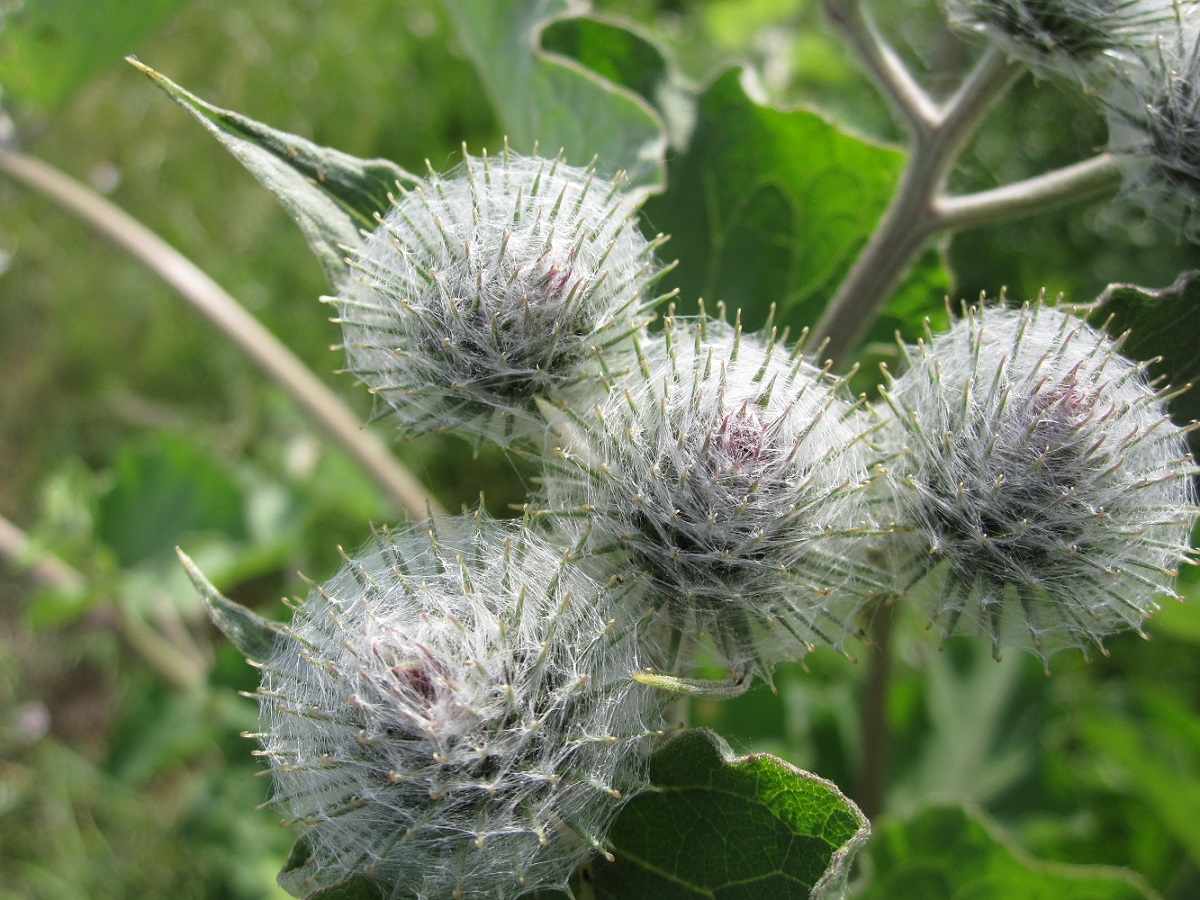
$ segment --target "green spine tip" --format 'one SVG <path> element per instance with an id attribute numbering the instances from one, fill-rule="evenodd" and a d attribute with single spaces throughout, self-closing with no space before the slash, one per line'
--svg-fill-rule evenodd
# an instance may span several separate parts
<path id="1" fill-rule="evenodd" d="M 751 684 L 751 678 L 720 680 L 682 678 L 648 672 L 635 672 L 631 674 L 634 681 L 676 694 L 707 699 L 728 699 L 744 694 Z"/>

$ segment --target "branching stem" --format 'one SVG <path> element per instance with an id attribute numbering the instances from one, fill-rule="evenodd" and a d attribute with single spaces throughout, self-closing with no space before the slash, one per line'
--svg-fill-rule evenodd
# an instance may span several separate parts
<path id="1" fill-rule="evenodd" d="M 808 346 L 815 349 L 825 342 L 824 355 L 837 362 L 853 351 L 908 268 L 936 234 L 1021 218 L 1110 192 L 1120 183 L 1120 173 L 1114 157 L 1106 153 L 1061 169 L 991 190 L 963 196 L 946 195 L 945 184 L 958 158 L 991 107 L 1027 69 L 1008 60 L 1000 49 L 992 48 L 982 56 L 954 94 L 941 105 L 932 100 L 912 76 L 896 52 L 886 43 L 867 13 L 863 0 L 824 0 L 828 15 L 857 53 L 911 136 L 911 152 L 893 199 L 810 335 Z"/>
<path id="2" fill-rule="evenodd" d="M 280 386 L 369 474 L 390 498 L 417 519 L 425 517 L 427 507 L 439 512 L 436 501 L 380 440 L 366 430 L 341 399 L 314 375 L 295 355 L 202 270 L 149 229 L 97 193 L 44 162 L 25 155 L 0 149 L 0 170 L 30 188 L 45 195 L 85 221 L 147 265 L 223 331 L 251 359 Z"/>
<path id="3" fill-rule="evenodd" d="M 1102 153 L 1088 160 L 994 189 L 966 195 L 934 198 L 934 214 L 943 230 L 958 230 L 1025 217 L 1052 209 L 1067 202 L 1078 202 L 1108 194 L 1119 185 L 1122 175 L 1116 159 L 1112 154 Z"/>
<path id="4" fill-rule="evenodd" d="M 897 89 L 903 81 L 893 73 L 880 85 L 908 126 L 912 139 L 911 153 L 893 199 L 809 338 L 812 348 L 828 340 L 824 355 L 837 361 L 853 350 L 904 272 L 935 234 L 947 227 L 939 215 L 937 200 L 958 156 L 993 103 L 1025 71 L 1021 66 L 1010 64 L 1001 51 L 993 48 L 984 54 L 953 96 L 939 107 L 928 108 L 923 95 Z M 853 46 L 885 46 L 858 4 L 856 14 L 836 20 L 848 30 Z M 894 60 L 890 70 L 903 65 L 893 51 L 878 49 L 874 54 Z M 870 61 L 867 66 L 877 78 L 884 77 Z"/>

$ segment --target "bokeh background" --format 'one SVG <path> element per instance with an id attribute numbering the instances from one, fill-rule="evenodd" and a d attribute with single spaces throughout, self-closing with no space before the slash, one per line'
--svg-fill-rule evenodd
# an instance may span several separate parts
<path id="1" fill-rule="evenodd" d="M 0 561 L 0 898 L 263 898 L 284 896 L 273 881 L 293 836 L 262 803 L 270 792 L 241 732 L 255 730 L 254 672 L 210 627 L 172 552 L 182 543 L 238 601 L 281 617 L 280 597 L 305 591 L 299 572 L 324 580 L 376 524 L 403 516 L 236 347 L 139 263 L 43 197 L 0 174 L 0 515 L 20 529 Z M 131 53 L 212 103 L 362 157 L 387 157 L 412 170 L 450 167 L 468 147 L 499 146 L 502 130 L 442 8 L 433 0 L 173 0 L 56 4 L 0 0 L 0 141 L 56 166 L 126 210 L 202 266 L 367 419 L 369 395 L 342 374 L 319 268 L 284 211 L 221 147 L 121 57 Z M 1015 848 L 1045 860 L 1130 867 L 1166 898 L 1200 894 L 1200 596 L 1154 620 L 1150 644 L 1130 635 L 1110 642 L 1111 658 L 1057 657 L 1049 680 L 1036 660 L 1014 653 L 995 665 L 982 645 L 955 640 L 940 654 L 916 619 L 899 621 L 888 715 L 894 733 L 885 812 L 896 817 L 937 800 L 983 810 Z M 889 141 L 900 137 L 883 105 L 823 24 L 817 0 L 644 0 L 594 4 L 602 12 L 629 16 L 674 51 L 686 76 L 699 85 L 734 59 L 752 66 L 764 101 L 812 104 L 858 133 Z M 1042 287 L 1082 303 L 1115 280 L 1163 287 L 1200 258 L 1166 226 L 1120 201 L 1077 207 L 1038 220 L 962 234 L 944 248 L 956 298 L 998 292 L 1031 299 Z M 739 750 L 771 751 L 856 792 L 863 667 L 820 651 L 777 677 L 778 694 L 759 687 L 732 704 L 694 703 L 691 720 L 718 729 Z M 1104 146 L 1104 121 L 1069 88 L 1025 80 L 984 130 L 956 176 L 959 188 L 985 187 L 1081 158 Z M 397 455 L 449 510 L 483 501 L 495 515 L 512 515 L 529 488 L 527 471 L 498 453 L 434 436 L 395 446 Z M 941 30 L 928 3 L 876 4 L 902 50 L 922 73 L 961 67 L 973 48 Z"/>

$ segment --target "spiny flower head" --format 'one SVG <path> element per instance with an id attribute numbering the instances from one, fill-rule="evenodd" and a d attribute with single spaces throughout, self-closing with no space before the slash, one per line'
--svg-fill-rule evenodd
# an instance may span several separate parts
<path id="1" fill-rule="evenodd" d="M 929 613 L 947 638 L 964 618 L 973 620 L 992 642 L 997 657 L 1001 643 L 1013 638 L 1031 644 L 1043 661 L 1058 646 L 1100 644 L 1105 634 L 1139 627 L 1157 608 L 1156 595 L 1171 594 L 1177 567 L 1190 558 L 1189 539 L 1196 513 L 1185 431 L 1170 422 L 1162 394 L 1146 383 L 1145 366 L 1125 359 L 1111 339 L 1068 314 L 1040 304 L 1019 309 L 973 307 L 950 331 L 904 348 L 909 368 L 883 391 L 894 417 L 882 434 L 898 451 L 887 472 L 896 510 L 895 550 L 907 585 L 935 569 L 942 588 L 927 595 Z"/>
<path id="2" fill-rule="evenodd" d="M 1127 189 L 1151 210 L 1178 219 L 1187 238 L 1200 241 L 1200 13 L 1194 5 L 1186 16 L 1151 49 L 1123 58 L 1105 98 L 1108 111 L 1111 149 L 1124 164 Z"/>
<path id="3" fill-rule="evenodd" d="M 840 645 L 851 609 L 860 598 L 844 592 L 843 545 L 861 524 L 857 501 L 868 478 L 860 440 L 862 428 L 837 379 L 769 341 L 760 342 L 719 320 L 667 319 L 664 334 L 639 336 L 640 358 L 629 371 L 614 379 L 606 398 L 589 411 L 582 403 L 564 409 L 558 447 L 545 475 L 546 510 L 562 521 L 584 521 L 597 551 L 621 554 L 648 585 L 647 601 L 660 607 L 660 623 L 676 642 L 664 659 L 673 666 L 681 643 L 711 633 L 721 661 L 739 678 L 754 668 L 766 673 L 780 656 L 796 658 L 814 644 Z"/>
<path id="4" fill-rule="evenodd" d="M 1041 74 L 1059 73 L 1075 77 L 1082 76 L 1088 64 L 1107 51 L 1122 51 L 1152 45 L 1155 35 L 1173 21 L 1175 4 L 1172 0 L 944 0 L 953 24 L 982 34 L 990 41 L 1004 48 L 1010 56 L 1028 64 Z"/>
<path id="5" fill-rule="evenodd" d="M 533 398 L 554 392 L 579 379 L 584 365 L 596 350 L 624 339 L 648 320 L 652 286 L 663 270 L 655 264 L 654 249 L 661 241 L 647 241 L 638 230 L 634 200 L 617 181 L 604 184 L 592 170 L 569 166 L 560 160 L 515 155 L 506 148 L 500 158 L 470 157 L 447 177 L 431 172 L 424 184 L 402 193 L 351 257 L 358 274 L 337 303 L 349 368 L 388 404 L 408 434 L 450 428 L 506 443 L 536 427 Z"/>
<path id="6" fill-rule="evenodd" d="M 304 888 L 327 886 L 351 874 L 367 875 L 390 897 L 512 897 L 532 889 L 562 886 L 576 866 L 597 848 L 623 800 L 644 787 L 649 733 L 658 728 L 659 700 L 630 677 L 639 664 L 633 631 L 608 590 L 593 582 L 531 530 L 520 524 L 463 516 L 382 534 L 331 581 L 312 590 L 264 666 L 261 697 L 263 755 L 270 761 L 276 801 L 300 824 L 312 855 L 305 867 L 287 877 L 305 879 Z"/>

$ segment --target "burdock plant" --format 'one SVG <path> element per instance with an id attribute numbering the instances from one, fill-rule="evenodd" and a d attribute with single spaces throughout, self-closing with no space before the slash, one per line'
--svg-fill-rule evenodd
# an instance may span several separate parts
<path id="1" fill-rule="evenodd" d="M 1114 66 L 1114 76 L 1104 93 L 1110 132 L 1110 145 L 1122 164 L 1129 192 L 1153 213 L 1177 222 L 1184 233 L 1193 238 L 1200 234 L 1200 12 L 1194 7 L 1151 47 L 1127 50 Z"/>
<path id="2" fill-rule="evenodd" d="M 653 253 L 662 240 L 647 241 L 636 226 L 636 202 L 620 177 L 605 182 L 592 170 L 567 165 L 563 160 L 521 156 L 506 149 L 497 157 L 469 157 L 449 175 L 431 171 L 423 183 L 402 191 L 351 255 L 352 276 L 336 302 L 349 369 L 387 403 L 404 433 L 449 430 L 506 444 L 539 430 L 534 397 L 551 395 L 580 380 L 596 353 L 624 341 L 645 323 L 656 301 L 652 287 L 665 271 Z"/>
<path id="3" fill-rule="evenodd" d="M 1190 536 L 1195 517 L 1192 463 L 1183 430 L 1172 423 L 1164 407 L 1169 394 L 1150 385 L 1145 366 L 1122 357 L 1117 343 L 1074 317 L 1040 303 L 1018 309 L 972 307 L 952 330 L 903 348 L 908 369 L 883 390 L 891 418 L 879 437 L 895 454 L 886 464 L 888 496 L 895 506 L 891 550 L 900 557 L 894 568 L 904 591 L 933 571 L 941 589 L 916 592 L 945 639 L 966 619 L 984 632 L 998 658 L 1002 642 L 1022 640 L 1044 660 L 1058 646 L 1097 644 L 1114 631 L 1136 629 L 1158 608 L 1156 596 L 1169 595 L 1179 566 L 1190 558 Z"/>
<path id="4" fill-rule="evenodd" d="M 1166 405 L 1174 395 L 1103 332 L 1050 305 L 973 307 L 950 330 L 901 347 L 905 366 L 870 403 L 849 393 L 847 360 L 916 258 L 939 233 L 1035 214 L 1116 188 L 1122 153 L 1154 168 L 1156 182 L 1193 187 L 1196 57 L 1189 3 L 953 2 L 954 16 L 993 41 L 947 100 L 930 97 L 883 39 L 862 2 L 826 0 L 825 7 L 907 128 L 913 148 L 891 198 L 877 201 L 847 159 L 896 160 L 811 118 L 771 118 L 723 81 L 724 98 L 683 96 L 661 71 L 637 88 L 661 100 L 661 143 L 608 143 L 599 171 L 642 167 L 636 187 L 559 156 L 469 155 L 455 168 L 417 178 L 387 162 L 357 160 L 213 107 L 150 73 L 279 194 L 318 252 L 330 281 L 348 367 L 380 400 L 380 412 L 405 436 L 440 430 L 525 455 L 536 480 L 520 521 L 445 515 L 378 533 L 374 541 L 295 606 L 291 624 L 271 624 L 222 597 L 193 570 L 217 622 L 262 670 L 258 740 L 275 784 L 274 800 L 303 831 L 281 881 L 297 895 L 330 898 L 362 886 L 392 898 L 505 897 L 568 885 L 633 884 L 718 896 L 717 884 L 779 880 L 827 894 L 843 887 L 863 819 L 848 802 L 820 820 L 852 822 L 841 843 L 774 841 L 730 827 L 699 848 L 655 852 L 687 825 L 739 822 L 728 758 L 712 771 L 677 759 L 662 793 L 643 792 L 631 814 L 624 859 L 607 851 L 621 805 L 648 786 L 649 756 L 664 728 L 665 692 L 733 694 L 787 661 L 864 636 L 869 659 L 861 795 L 869 814 L 882 806 L 891 614 L 917 603 L 946 640 L 961 631 L 980 632 L 996 654 L 1015 640 L 1045 660 L 1061 646 L 1096 647 L 1117 630 L 1140 630 L 1191 555 L 1195 465 Z M 666 210 L 696 166 L 703 170 L 703 252 L 749 247 L 739 217 L 752 221 L 765 260 L 786 246 L 790 294 L 844 275 L 807 340 L 792 346 L 770 328 L 748 334 L 721 319 L 671 314 L 654 324 L 661 238 L 637 218 L 640 201 L 659 189 Z M 1031 69 L 1145 86 L 1120 120 L 1136 137 L 1096 158 L 973 195 L 949 191 L 958 156 L 1018 74 Z M 753 171 L 762 146 L 713 140 L 711 102 L 722 101 L 789 149 L 793 133 L 825 136 L 785 165 Z M 795 246 L 775 213 L 843 211 L 845 183 L 861 190 L 873 230 L 831 221 L 832 250 Z M 778 190 L 785 202 L 729 200 L 708 151 Z M 786 820 L 795 779 L 754 777 L 751 807 Z M 565 74 L 541 56 L 524 60 L 531 85 L 572 103 Z M 650 100 L 597 79 L 586 86 L 645 114 Z M 597 850 L 619 860 L 593 880 L 571 874 Z M 722 802 L 708 818 L 690 811 L 697 793 Z M 674 142 L 670 182 L 646 158 L 665 164 L 667 131 Z M 587 132 L 597 142 L 634 120 Z M 746 258 L 735 269 L 755 278 L 760 259 Z M 534 33 L 523 31 L 504 47 L 529 46 Z M 1169 375 L 1192 377 L 1187 362 L 1171 364 Z"/>
<path id="5" fill-rule="evenodd" d="M 304 864 L 288 872 L 284 883 L 304 894 L 365 875 L 388 897 L 511 897 L 530 890 L 562 886 L 581 861 L 604 848 L 603 837 L 622 803 L 645 788 L 650 736 L 663 731 L 661 696 L 630 678 L 640 662 L 632 608 L 620 602 L 623 586 L 597 584 L 538 533 L 518 521 L 502 523 L 476 514 L 382 531 L 330 581 L 313 585 L 288 626 L 254 623 L 259 635 L 242 645 L 261 667 L 259 742 L 274 779 L 273 801 L 302 829 Z M 218 623 L 236 637 L 235 621 L 248 621 L 247 613 L 220 596 L 195 572 Z"/>
<path id="6" fill-rule="evenodd" d="M 1102 53 L 1152 46 L 1157 35 L 1174 20 L 1177 8 L 1174 0 L 943 0 L 952 24 L 977 33 L 1040 72 L 1080 76 Z"/>
<path id="7" fill-rule="evenodd" d="M 839 646 L 852 629 L 855 609 L 874 588 L 870 578 L 854 566 L 848 549 L 865 528 L 862 494 L 870 478 L 862 440 L 866 426 L 842 382 L 772 339 L 742 334 L 740 328 L 703 316 L 695 320 L 667 318 L 660 340 L 641 339 L 636 361 L 609 382 L 600 399 L 566 397 L 546 462 L 543 514 L 587 532 L 593 553 L 615 557 L 605 563 L 646 581 L 644 594 L 669 645 L 667 667 L 694 665 L 697 639 L 710 635 L 720 661 L 737 679 L 754 670 L 767 674 L 778 660 L 798 658 L 814 645 Z"/>

